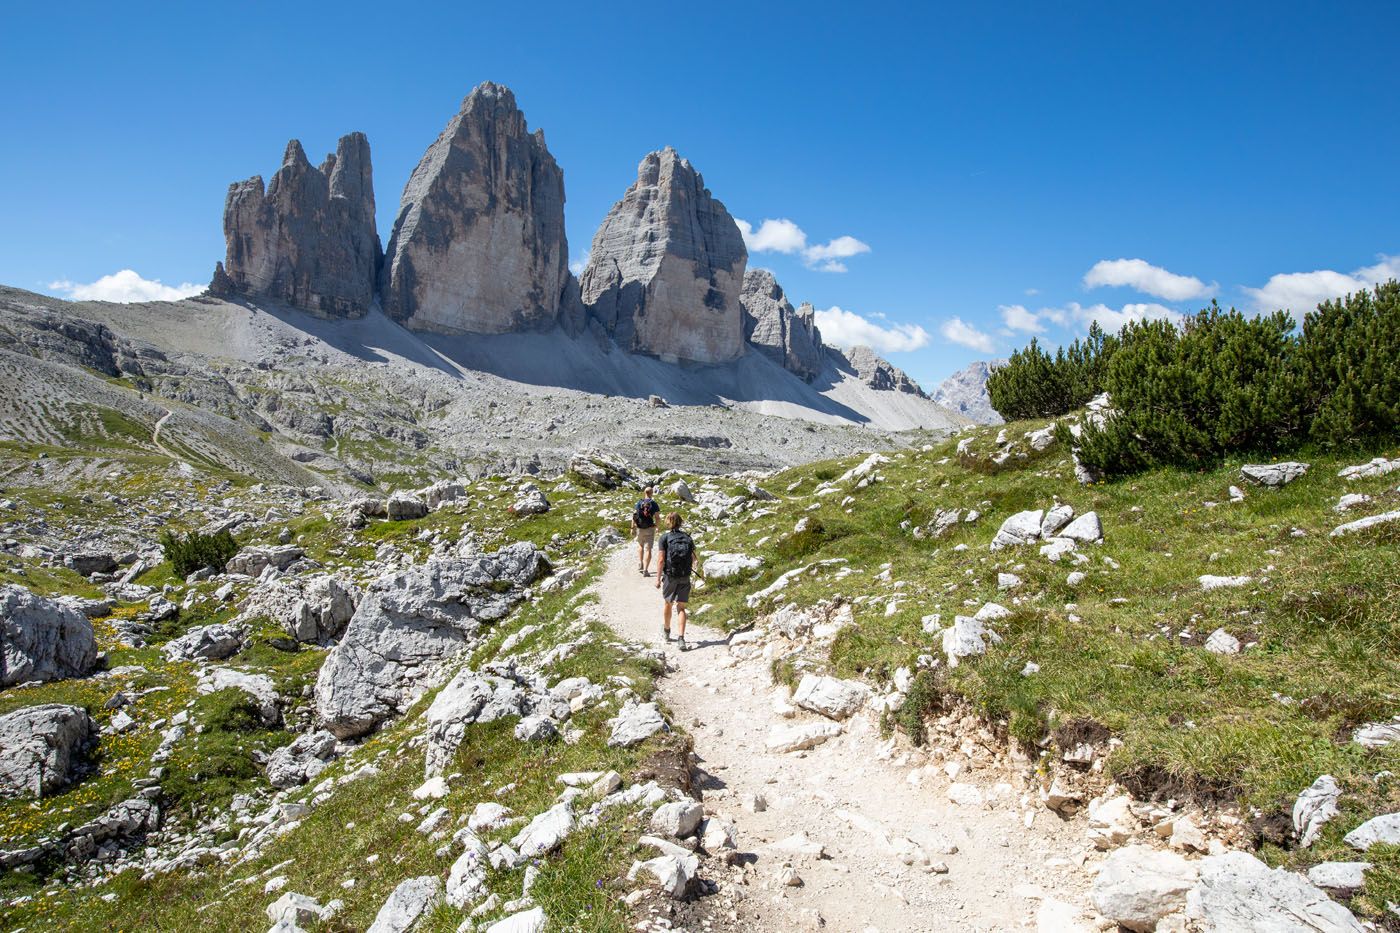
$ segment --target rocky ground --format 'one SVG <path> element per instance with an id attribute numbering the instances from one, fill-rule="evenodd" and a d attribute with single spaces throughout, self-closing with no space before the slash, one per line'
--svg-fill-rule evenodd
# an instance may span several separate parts
<path id="1" fill-rule="evenodd" d="M 0 771 L 0 912 L 7 929 L 131 927 L 304 930 L 735 929 L 1350 930 L 1394 927 L 1396 730 L 1392 640 L 1398 459 L 1314 458 L 1307 464 L 1231 464 L 1205 476 L 1151 475 L 1128 484 L 1080 486 L 1056 433 L 1041 423 L 977 431 L 943 443 L 809 464 L 777 473 L 652 474 L 599 454 L 574 456 L 557 475 L 468 477 L 339 498 L 311 486 L 266 483 L 185 458 L 166 421 L 158 438 L 97 453 L 76 443 L 6 447 L 0 505 L 0 617 L 6 629 L 0 719 L 7 755 Z M 658 595 L 618 532 L 643 481 L 660 482 L 663 507 L 686 513 L 703 557 L 689 653 L 660 641 Z M 237 546 L 215 566 L 180 576 L 158 538 L 164 530 L 233 534 Z"/>
<path id="2" fill-rule="evenodd" d="M 826 455 L 909 444 L 908 428 L 942 431 L 961 423 L 960 417 L 916 394 L 872 387 L 851 365 L 832 362 L 809 386 L 757 351 L 722 366 L 687 366 L 623 352 L 605 339 L 572 338 L 561 331 L 450 338 L 408 331 L 376 312 L 356 320 L 325 320 L 300 312 L 206 298 L 144 305 L 64 302 L 12 289 L 0 289 L 0 382 L 17 402 L 0 411 L 5 436 L 27 444 L 121 446 L 161 453 L 151 437 L 160 418 L 164 445 L 198 468 L 219 468 L 277 482 L 325 486 L 334 492 L 424 484 L 446 475 L 558 471 L 580 448 L 609 448 L 644 466 L 720 473 L 803 463 Z"/>

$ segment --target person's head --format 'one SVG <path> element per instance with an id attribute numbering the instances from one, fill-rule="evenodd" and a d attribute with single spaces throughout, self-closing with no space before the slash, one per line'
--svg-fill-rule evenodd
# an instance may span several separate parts
<path id="1" fill-rule="evenodd" d="M 644 496 L 648 498 L 652 497 L 654 493 L 654 489 L 651 485 L 644 488 Z"/>
<path id="2" fill-rule="evenodd" d="M 683 521 L 680 514 L 673 512 L 666 517 L 667 526 L 669 530 L 674 531 L 681 529 Z"/>

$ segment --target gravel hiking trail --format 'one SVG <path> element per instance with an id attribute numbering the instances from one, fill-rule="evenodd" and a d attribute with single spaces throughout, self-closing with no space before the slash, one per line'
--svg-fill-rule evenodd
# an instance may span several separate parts
<path id="1" fill-rule="evenodd" d="M 665 644 L 672 671 L 660 681 L 660 698 L 678 726 L 693 736 L 699 772 L 695 777 L 707 810 L 735 821 L 739 852 L 754 855 L 739 868 L 725 869 L 717 859 L 706 860 L 700 874 L 719 883 L 721 891 L 678 913 L 675 926 L 716 929 L 879 931 L 994 931 L 1035 929 L 1042 898 L 1083 906 L 1089 879 L 1081 867 L 1086 849 L 1083 832 L 1041 807 L 1035 794 L 989 756 L 966 748 L 911 748 L 905 741 L 882 740 L 876 715 L 865 710 L 845 722 L 842 734 L 808 751 L 773 753 L 765 748 L 770 729 L 826 720 L 802 710 L 786 720 L 775 709 L 775 698 L 786 691 L 773 686 L 761 643 L 731 651 L 726 633 L 692 623 L 687 635 L 694 649 L 685 653 Z M 634 544 L 618 548 L 598 586 L 600 616 L 626 639 L 662 645 L 660 594 L 653 578 L 640 576 Z M 954 794 L 966 801 L 970 784 L 986 803 L 950 801 L 947 765 L 961 761 Z M 752 813 L 752 796 L 766 798 L 766 809 Z M 703 589 L 696 589 L 693 606 L 704 604 Z M 802 881 L 791 883 L 790 867 Z"/>
<path id="2" fill-rule="evenodd" d="M 167 409 L 161 417 L 155 423 L 152 435 L 152 441 L 155 447 L 171 459 L 177 461 L 181 458 L 176 457 L 172 452 L 163 445 L 160 439 L 161 430 L 166 422 L 173 414 L 173 410 Z"/>

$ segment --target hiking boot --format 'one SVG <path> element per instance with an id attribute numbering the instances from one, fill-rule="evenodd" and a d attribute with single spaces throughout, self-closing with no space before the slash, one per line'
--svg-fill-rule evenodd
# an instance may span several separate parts
<path id="1" fill-rule="evenodd" d="M 691 646 L 686 641 L 684 636 L 680 636 L 678 639 L 678 647 L 680 651 L 685 652 L 691 650 Z"/>
<path id="2" fill-rule="evenodd" d="M 671 634 L 671 630 L 668 628 L 663 628 L 663 635 L 665 642 L 670 643 L 672 639 Z"/>

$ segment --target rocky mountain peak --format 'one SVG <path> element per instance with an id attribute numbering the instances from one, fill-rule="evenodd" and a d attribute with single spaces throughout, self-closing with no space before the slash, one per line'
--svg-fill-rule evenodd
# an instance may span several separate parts
<path id="1" fill-rule="evenodd" d="M 670 147 L 645 155 L 638 167 L 637 179 L 612 208 L 594 238 L 589 263 L 580 281 L 583 303 L 625 350 L 712 364 L 732 360 L 744 353 L 743 317 L 741 294 L 747 255 L 738 227 L 722 203 L 714 198 L 690 163 Z"/>
<path id="2" fill-rule="evenodd" d="M 1003 420 L 991 405 L 986 386 L 988 378 L 994 370 L 1006 364 L 1004 358 L 987 361 L 975 361 L 946 379 L 938 386 L 933 395 L 935 401 L 979 423 L 988 424 L 999 424 Z"/>
<path id="3" fill-rule="evenodd" d="M 261 175 L 229 186 L 223 221 L 227 247 L 225 262 L 216 271 L 210 290 L 217 294 L 264 298 L 327 317 L 358 317 L 372 306 L 381 251 L 375 223 L 369 144 L 362 133 L 353 133 L 339 139 L 336 153 L 327 157 L 320 170 L 311 165 L 299 140 L 288 141 L 281 165 L 265 188 Z"/>
<path id="4" fill-rule="evenodd" d="M 875 389 L 904 392 L 924 398 L 928 397 L 922 388 L 904 372 L 879 356 L 870 346 L 859 345 L 843 351 L 828 346 L 827 351 L 840 358 L 837 365 L 852 372 L 863 382 Z"/>
<path id="5" fill-rule="evenodd" d="M 427 151 L 405 186 L 381 277 L 382 300 L 387 314 L 414 329 L 447 333 L 493 333 L 548 328 L 556 322 L 567 273 L 563 175 L 539 132 L 531 133 L 510 89 L 488 82 L 475 88 Z"/>
<path id="6" fill-rule="evenodd" d="M 795 311 L 771 271 L 764 269 L 749 269 L 744 276 L 741 303 L 744 313 L 744 335 L 752 347 L 809 383 L 820 371 L 825 359 L 820 332 L 816 327 L 814 309 L 807 302 Z"/>

